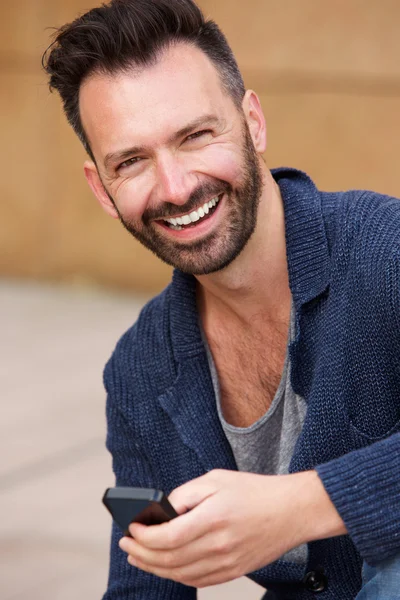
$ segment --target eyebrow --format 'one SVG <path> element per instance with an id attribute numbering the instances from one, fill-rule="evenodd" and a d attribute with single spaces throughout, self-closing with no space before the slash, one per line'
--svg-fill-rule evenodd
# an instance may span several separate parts
<path id="1" fill-rule="evenodd" d="M 169 138 L 168 143 L 172 143 L 183 137 L 190 134 L 194 130 L 201 126 L 210 126 L 219 124 L 221 120 L 214 115 L 208 114 L 195 119 L 176 132 Z M 107 154 L 104 160 L 104 165 L 106 169 L 110 168 L 113 164 L 121 162 L 133 155 L 144 153 L 149 150 L 147 146 L 133 146 L 132 147 L 116 152 L 112 152 Z"/>

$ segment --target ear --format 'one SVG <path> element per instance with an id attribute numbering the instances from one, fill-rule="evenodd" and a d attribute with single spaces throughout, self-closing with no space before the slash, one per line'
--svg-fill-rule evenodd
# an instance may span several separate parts
<path id="1" fill-rule="evenodd" d="M 103 209 L 107 214 L 114 218 L 119 218 L 118 214 L 113 203 L 107 194 L 105 190 L 102 182 L 98 173 L 97 167 L 94 162 L 89 160 L 84 162 L 84 173 L 89 186 Z"/>
<path id="2" fill-rule="evenodd" d="M 244 113 L 255 148 L 260 153 L 264 153 L 267 146 L 267 133 L 266 122 L 259 98 L 255 92 L 251 90 L 247 90 L 242 103 L 242 106 Z"/>

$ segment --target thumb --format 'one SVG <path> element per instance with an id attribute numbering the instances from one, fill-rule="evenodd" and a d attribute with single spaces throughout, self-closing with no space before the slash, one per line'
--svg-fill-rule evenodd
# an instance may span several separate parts
<path id="1" fill-rule="evenodd" d="M 214 482 L 208 473 L 200 477 L 190 481 L 172 491 L 168 499 L 178 514 L 180 515 L 194 508 L 206 499 L 214 494 L 216 491 L 215 480 Z"/>

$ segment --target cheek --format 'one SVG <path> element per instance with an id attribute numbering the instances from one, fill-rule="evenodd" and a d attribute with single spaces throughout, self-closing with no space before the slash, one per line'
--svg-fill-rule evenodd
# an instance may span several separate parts
<path id="1" fill-rule="evenodd" d="M 147 193 L 145 188 L 138 180 L 126 179 L 119 185 L 117 190 L 114 192 L 113 196 L 118 209 L 122 216 L 129 219 L 131 221 L 140 221 L 142 215 L 147 205 Z"/>
<path id="2" fill-rule="evenodd" d="M 243 160 L 241 156 L 237 151 L 223 149 L 216 147 L 211 147 L 198 159 L 200 159 L 197 165 L 197 170 L 211 177 L 226 181 L 234 187 L 236 182 L 240 180 L 243 172 Z"/>

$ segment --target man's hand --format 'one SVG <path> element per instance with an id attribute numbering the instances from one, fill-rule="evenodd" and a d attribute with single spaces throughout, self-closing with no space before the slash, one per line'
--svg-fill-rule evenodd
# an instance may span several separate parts
<path id="1" fill-rule="evenodd" d="M 128 561 L 142 570 L 198 588 L 223 583 L 239 577 L 274 561 L 290 549 L 309 541 L 346 533 L 346 529 L 315 471 L 278 476 L 266 476 L 240 472 L 215 470 L 174 490 L 168 499 L 180 516 L 167 523 L 150 526 L 133 523 L 130 527 L 130 532 L 134 539 L 123 537 L 119 545 L 128 555 Z"/>

